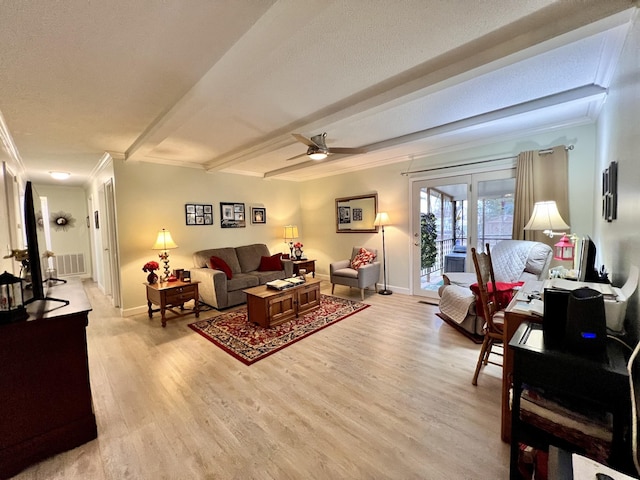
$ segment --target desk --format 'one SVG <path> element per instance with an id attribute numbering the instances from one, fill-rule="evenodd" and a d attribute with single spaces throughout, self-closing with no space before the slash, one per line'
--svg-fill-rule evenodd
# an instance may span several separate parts
<path id="1" fill-rule="evenodd" d="M 541 324 L 526 322 L 519 326 L 507 348 L 513 351 L 513 401 L 511 443 L 511 478 L 518 478 L 518 444 L 525 434 L 543 443 L 562 440 L 532 426 L 520 421 L 520 399 L 523 384 L 544 389 L 555 396 L 601 411 L 613 413 L 613 439 L 610 460 L 612 466 L 622 471 L 630 471 L 631 465 L 630 446 L 624 435 L 630 424 L 631 401 L 627 363 L 630 352 L 619 342 L 608 339 L 606 347 L 606 358 L 590 356 L 583 356 L 546 347 Z"/>
<path id="2" fill-rule="evenodd" d="M 507 346 L 516 331 L 521 324 L 526 321 L 531 322 L 542 322 L 542 318 L 530 314 L 514 311 L 514 307 L 520 297 L 516 294 L 505 310 L 503 334 L 504 355 L 503 356 L 503 369 L 501 419 L 501 437 L 503 441 L 509 443 L 511 438 L 511 410 L 509 406 L 509 392 L 511 388 L 513 367 L 513 352 Z M 540 291 L 543 285 L 543 281 L 526 281 L 522 288 L 521 292 L 525 293 L 529 292 Z"/>

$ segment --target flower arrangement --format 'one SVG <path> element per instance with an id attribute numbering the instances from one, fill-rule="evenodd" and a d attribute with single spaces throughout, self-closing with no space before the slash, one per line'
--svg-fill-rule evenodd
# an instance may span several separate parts
<path id="1" fill-rule="evenodd" d="M 159 269 L 159 265 L 158 262 L 154 261 L 149 261 L 144 265 L 142 269 L 144 272 L 148 272 L 153 273 L 154 271 Z"/>
<path id="2" fill-rule="evenodd" d="M 297 249 L 299 249 L 303 247 L 303 244 L 301 242 L 298 242 L 294 243 L 293 247 Z"/>

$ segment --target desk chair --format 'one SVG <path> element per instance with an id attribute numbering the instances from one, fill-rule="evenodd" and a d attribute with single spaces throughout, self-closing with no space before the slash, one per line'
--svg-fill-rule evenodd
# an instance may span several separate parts
<path id="1" fill-rule="evenodd" d="M 481 367 L 490 363 L 502 367 L 502 363 L 498 363 L 490 360 L 490 354 L 502 355 L 501 353 L 493 352 L 494 345 L 503 343 L 504 310 L 500 310 L 496 298 L 496 285 L 495 276 L 491 259 L 489 244 L 487 242 L 486 247 L 486 253 L 482 252 L 478 253 L 474 247 L 471 250 L 477 278 L 479 300 L 476 305 L 481 304 L 482 310 L 485 321 L 483 329 L 484 337 L 472 382 L 473 385 L 477 385 L 477 380 Z"/>

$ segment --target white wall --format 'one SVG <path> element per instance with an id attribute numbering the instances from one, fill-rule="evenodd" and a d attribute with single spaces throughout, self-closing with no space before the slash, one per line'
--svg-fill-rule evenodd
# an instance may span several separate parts
<path id="1" fill-rule="evenodd" d="M 615 285 L 622 285 L 626 280 L 631 263 L 640 267 L 640 56 L 640 24 L 637 17 L 626 41 L 620 62 L 609 90 L 609 94 L 597 125 L 597 174 L 592 187 L 597 193 L 593 206 L 595 227 L 595 240 L 598 251 L 598 262 L 605 265 L 610 272 Z M 603 220 L 601 216 L 600 195 L 601 191 L 600 180 L 601 173 L 612 161 L 618 161 L 618 219 L 610 223 Z M 628 306 L 627 319 L 632 322 L 629 329 L 636 338 L 640 337 L 640 328 L 638 319 L 640 296 L 636 293 Z"/>
<path id="2" fill-rule="evenodd" d="M 299 184 L 259 178 L 218 173 L 207 174 L 202 170 L 114 160 L 114 165 L 122 291 L 122 306 L 125 314 L 140 312 L 146 305 L 144 282 L 147 276 L 141 269 L 147 261 L 158 260 L 158 252 L 151 249 L 159 230 L 165 228 L 170 231 L 179 248 L 170 251 L 170 267 L 188 269 L 193 266 L 192 255 L 197 250 L 228 246 L 238 246 L 253 243 L 266 243 L 272 253 L 289 251 L 282 237 L 284 224 L 297 224 L 302 238 L 306 237 L 305 226 L 301 220 Z M 245 203 L 246 227 L 233 229 L 220 227 L 220 202 Z M 185 207 L 187 203 L 213 204 L 214 226 L 187 226 L 185 220 Z M 266 224 L 251 224 L 250 211 L 252 206 L 266 208 Z"/>
<path id="3" fill-rule="evenodd" d="M 523 150 L 541 149 L 562 144 L 575 146 L 569 153 L 569 188 L 571 225 L 572 231 L 584 234 L 593 234 L 593 217 L 590 207 L 594 201 L 593 180 L 595 169 L 595 125 L 585 125 L 578 127 L 563 129 L 548 133 L 531 135 L 454 152 L 354 173 L 305 182 L 300 195 L 305 238 L 305 251 L 309 256 L 318 260 L 316 268 L 319 273 L 328 275 L 328 266 L 331 261 L 347 257 L 353 245 L 367 246 L 381 251 L 382 241 L 380 234 L 368 233 L 335 233 L 335 198 L 372 193 L 378 193 L 379 211 L 388 211 L 393 225 L 385 228 L 388 280 L 389 288 L 402 293 L 410 293 L 410 257 L 412 233 L 410 229 L 409 194 L 410 180 L 402 172 L 424 169 L 435 166 L 460 164 L 478 160 L 514 156 Z M 428 174 L 421 174 L 420 178 L 428 178 Z M 430 175 L 443 175 L 439 172 Z"/>
<path id="4" fill-rule="evenodd" d="M 171 268 L 188 268 L 192 266 L 191 254 L 196 250 L 224 246 L 236 246 L 251 243 L 266 243 L 273 252 L 288 250 L 282 239 L 282 227 L 288 223 L 297 224 L 307 257 L 315 259 L 318 275 L 328 276 L 329 262 L 348 257 L 352 246 L 359 245 L 382 250 L 382 241 L 380 233 L 336 233 L 335 198 L 378 193 L 378 209 L 388 212 L 394 224 L 385 229 L 387 259 L 388 285 L 398 293 L 410 293 L 410 254 L 411 242 L 409 200 L 409 178 L 400 174 L 410 169 L 418 169 L 436 165 L 462 163 L 483 158 L 493 158 L 515 155 L 524 150 L 545 148 L 559 144 L 574 145 L 574 150 L 569 153 L 571 224 L 573 232 L 593 234 L 593 217 L 590 206 L 596 202 L 593 188 L 595 165 L 595 125 L 587 125 L 543 134 L 531 135 L 451 153 L 381 167 L 359 172 L 300 183 L 296 183 L 219 173 L 207 174 L 195 169 L 125 162 L 120 160 L 114 162 L 123 301 L 122 305 L 125 313 L 141 312 L 146 303 L 142 267 L 148 260 L 157 260 L 157 252 L 150 249 L 160 228 L 169 229 L 179 248 L 170 252 Z M 248 219 L 246 229 L 220 229 L 220 202 L 244 202 Z M 185 203 L 208 203 L 213 205 L 214 226 L 185 226 Z M 251 225 L 249 213 L 251 205 L 267 208 L 267 225 Z"/>
<path id="5" fill-rule="evenodd" d="M 43 219 L 50 222 L 51 249 L 57 256 L 65 254 L 83 254 L 86 262 L 87 276 L 91 276 L 90 230 L 86 224 L 86 217 L 89 215 L 87 209 L 84 189 L 80 187 L 71 187 L 37 184 L 35 188 L 39 195 L 47 198 L 50 219 Z M 57 230 L 51 223 L 51 214 L 63 212 L 69 215 L 74 219 L 73 226 L 63 230 Z"/>

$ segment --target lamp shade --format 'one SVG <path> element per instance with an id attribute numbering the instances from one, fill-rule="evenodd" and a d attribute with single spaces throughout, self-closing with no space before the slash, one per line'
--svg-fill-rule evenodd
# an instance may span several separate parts
<path id="1" fill-rule="evenodd" d="M 284 234 L 283 234 L 285 241 L 286 241 L 298 238 L 299 234 L 298 233 L 298 227 L 295 225 L 288 225 L 284 227 Z"/>
<path id="2" fill-rule="evenodd" d="M 167 229 L 162 229 L 158 234 L 156 241 L 152 248 L 152 249 L 157 250 L 164 250 L 173 249 L 178 247 L 172 238 L 171 234 Z"/>
<path id="3" fill-rule="evenodd" d="M 385 226 L 390 224 L 390 220 L 389 215 L 385 212 L 378 212 L 376 215 L 374 222 L 374 226 Z"/>
<path id="4" fill-rule="evenodd" d="M 566 230 L 570 228 L 562 218 L 560 215 L 555 201 L 535 202 L 532 215 L 527 224 L 525 225 L 524 230 L 541 230 L 545 232 L 551 232 L 554 230 Z"/>

